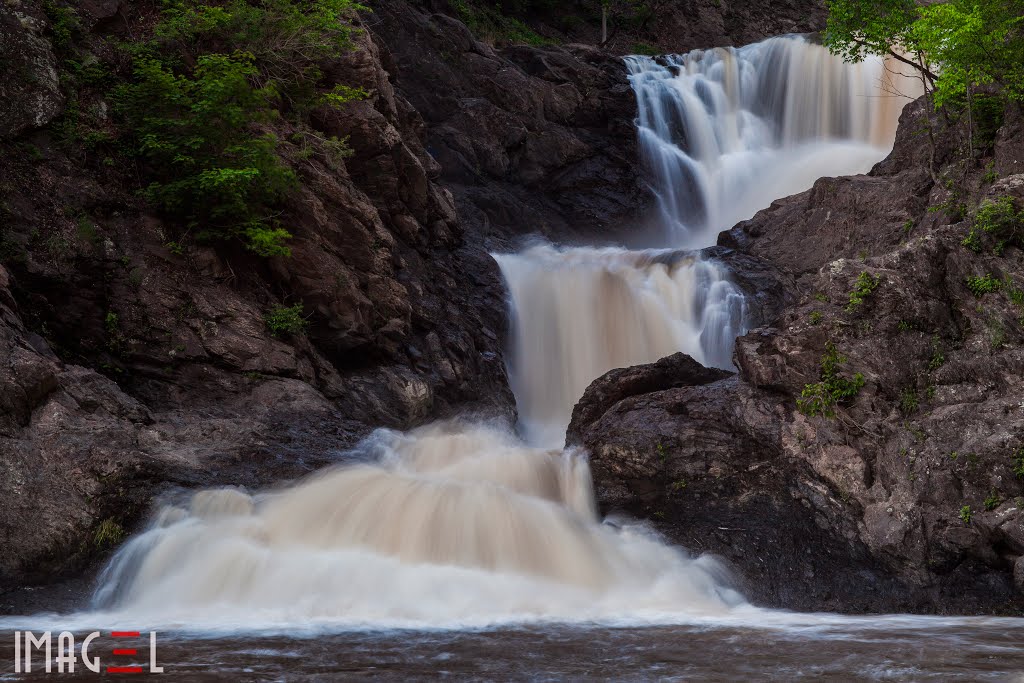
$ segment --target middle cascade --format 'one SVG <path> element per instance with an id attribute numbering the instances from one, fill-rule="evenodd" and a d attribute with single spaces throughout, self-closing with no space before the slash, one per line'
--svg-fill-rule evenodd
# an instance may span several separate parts
<path id="1" fill-rule="evenodd" d="M 515 310 L 510 358 L 510 381 L 519 406 L 520 426 L 531 442 L 557 448 L 562 444 L 573 406 L 590 382 L 609 369 L 646 363 L 682 350 L 704 365 L 730 369 L 733 339 L 743 332 L 745 316 L 744 297 L 728 279 L 727 270 L 720 264 L 685 252 L 576 248 L 562 250 L 549 246 L 536 246 L 516 254 L 495 255 L 509 287 Z"/>
<path id="2" fill-rule="evenodd" d="M 638 106 L 638 136 L 641 155 L 652 177 L 664 247 L 694 250 L 713 245 L 719 232 L 749 217 L 776 199 L 808 189 L 818 177 L 866 172 L 891 149 L 900 112 L 907 99 L 920 93 L 920 84 L 877 59 L 851 66 L 801 36 L 785 36 L 740 48 L 725 48 L 659 58 L 635 56 L 626 60 Z M 610 369 L 649 362 L 680 350 L 706 365 L 730 369 L 734 340 L 747 326 L 742 294 L 730 281 L 726 267 L 695 254 L 673 258 L 667 250 L 639 252 L 615 249 L 533 247 L 516 254 L 495 254 L 510 290 L 514 333 L 509 368 L 525 435 L 532 443 L 560 446 L 573 406 L 590 382 Z"/>

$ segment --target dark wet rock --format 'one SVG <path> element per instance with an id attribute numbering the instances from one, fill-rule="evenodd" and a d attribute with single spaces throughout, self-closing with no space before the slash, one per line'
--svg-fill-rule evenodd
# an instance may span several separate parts
<path id="1" fill-rule="evenodd" d="M 641 227 L 651 199 L 637 160 L 634 125 L 635 101 L 621 59 L 589 46 L 537 47 L 519 46 L 497 49 L 477 41 L 461 22 L 447 15 L 431 13 L 398 0 L 387 0 L 375 8 L 375 36 L 388 47 L 395 68 L 397 89 L 423 117 L 426 125 L 426 149 L 440 166 L 442 180 L 452 191 L 465 229 L 505 244 L 508 237 L 537 233 L 556 240 L 625 238 Z"/>
<path id="2" fill-rule="evenodd" d="M 730 375 L 727 371 L 702 366 L 686 354 L 678 353 L 651 364 L 612 370 L 596 380 L 587 388 L 583 398 L 576 404 L 568 430 L 567 445 L 574 445 L 583 427 L 591 424 L 621 400 L 627 397 L 682 386 L 698 386 L 719 380 Z"/>

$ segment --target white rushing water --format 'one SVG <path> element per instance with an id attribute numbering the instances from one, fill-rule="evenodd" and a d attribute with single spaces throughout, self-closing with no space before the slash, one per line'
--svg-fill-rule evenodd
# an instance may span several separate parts
<path id="1" fill-rule="evenodd" d="M 818 177 L 865 172 L 891 150 L 900 110 L 908 100 L 896 94 L 917 95 L 921 85 L 890 70 L 880 59 L 851 66 L 801 37 L 779 37 L 738 49 L 718 49 L 658 58 L 635 56 L 626 60 L 638 105 L 638 135 L 641 154 L 651 173 L 666 248 L 698 249 L 715 244 L 718 232 L 754 215 L 774 200 L 808 189 Z M 519 253 L 495 255 L 510 289 L 513 330 L 509 368 L 525 435 L 533 444 L 561 445 L 572 408 L 590 382 L 612 369 L 649 362 L 682 350 L 703 364 L 730 369 L 734 341 L 748 323 L 742 297 L 723 265 L 698 257 L 666 259 L 664 250 L 641 252 L 613 249 L 533 247 Z"/>
<path id="2" fill-rule="evenodd" d="M 626 613 L 680 611 L 696 615 L 722 614 L 743 599 L 723 584 L 724 571 L 710 558 L 692 558 L 659 542 L 641 527 L 614 528 L 597 520 L 587 461 L 576 453 L 526 448 L 504 428 L 444 422 L 405 434 L 381 430 L 371 439 L 377 462 L 328 469 L 292 488 L 253 495 L 229 488 L 200 492 L 178 505 L 164 505 L 147 530 L 120 549 L 101 579 L 94 606 L 141 621 L 162 624 L 245 624 L 248 617 L 264 623 L 319 621 L 382 626 L 465 626 L 524 619 L 605 619 Z"/>
<path id="3" fill-rule="evenodd" d="M 755 614 L 729 585 L 719 564 L 667 546 L 639 524 L 603 522 L 597 517 L 585 454 L 559 449 L 572 407 L 588 383 L 611 368 L 652 361 L 681 349 L 707 365 L 729 367 L 734 338 L 746 325 L 743 299 L 722 265 L 679 250 L 565 249 L 544 245 L 496 257 L 509 285 L 514 322 L 510 369 L 524 430 L 532 447 L 513 435 L 508 426 L 444 423 L 401 434 L 380 430 L 368 442 L 378 459 L 329 469 L 288 488 L 256 494 L 232 489 L 205 491 L 158 509 L 148 529 L 122 546 L 103 575 L 94 605 L 113 621 L 120 614 L 147 623 L 196 625 L 330 622 L 351 625 L 465 625 L 530 620 L 678 620 Z M 783 38 L 736 50 L 718 50 L 664 59 L 630 58 L 628 64 L 639 104 L 640 143 L 659 199 L 668 248 L 710 245 L 715 232 L 751 214 L 778 196 L 804 189 L 820 175 L 864 170 L 887 153 L 900 105 L 877 90 L 882 65 L 847 66 L 800 38 Z"/>
<path id="4" fill-rule="evenodd" d="M 732 342 L 743 330 L 745 315 L 744 298 L 730 281 L 722 264 L 675 252 L 632 252 L 620 249 L 558 249 L 548 246 L 537 246 L 517 254 L 495 255 L 514 301 L 513 338 L 509 352 L 510 380 L 518 402 L 521 427 L 531 442 L 554 446 L 562 444 L 573 407 L 591 381 L 610 369 L 646 363 L 682 350 L 707 366 L 730 368 Z"/>
<path id="5" fill-rule="evenodd" d="M 808 189 L 819 177 L 864 173 L 891 150 L 900 113 L 909 98 L 921 94 L 920 81 L 901 75 L 893 65 L 874 58 L 853 66 L 829 54 L 825 48 L 798 37 L 778 37 L 741 48 L 722 48 L 660 58 L 637 56 L 626 59 L 638 104 L 638 134 L 641 153 L 655 177 L 654 187 L 668 246 L 700 249 L 714 243 L 718 232 L 750 217 L 776 199 Z"/>

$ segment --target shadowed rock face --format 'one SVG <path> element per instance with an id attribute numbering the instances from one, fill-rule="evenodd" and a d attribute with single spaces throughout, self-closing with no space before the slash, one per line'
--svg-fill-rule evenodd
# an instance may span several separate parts
<path id="1" fill-rule="evenodd" d="M 394 92 L 381 50 L 369 33 L 362 32 L 356 49 L 324 69 L 328 81 L 365 88 L 372 96 L 343 109 L 316 111 L 311 122 L 319 134 L 350 138 L 355 153 L 339 169 L 314 158 L 290 160 L 301 179 L 301 192 L 286 210 L 292 257 L 258 259 L 218 245 L 173 248 L 181 230 L 146 212 L 131 192 L 137 183 L 131 164 L 108 164 L 41 126 L 62 112 L 62 98 L 44 98 L 47 83 L 4 82 L 0 88 L 33 87 L 38 96 L 4 97 L 0 110 L 0 164 L 3 265 L 0 269 L 0 537 L 8 549 L 0 560 L 0 593 L 24 583 L 40 583 L 78 571 L 107 550 L 141 518 L 153 496 L 172 486 L 204 486 L 221 483 L 257 486 L 301 475 L 331 460 L 374 427 L 406 428 L 439 417 L 467 411 L 511 418 L 515 408 L 500 355 L 505 332 L 504 295 L 497 266 L 476 239 L 467 239 L 449 191 L 439 184 L 439 166 L 422 145 L 423 122 L 407 101 Z M 94 12 L 112 17 L 118 6 L 76 4 L 87 48 L 104 58 L 124 28 L 141 19 L 122 7 L 119 22 L 98 20 Z M 41 40 L 38 58 L 50 60 L 45 14 L 10 3 L 0 9 L 0 37 L 12 30 L 25 46 Z M 263 317 L 274 306 L 300 303 L 309 328 L 302 334 L 273 336 Z M 81 92 L 79 106 L 104 111 L 101 93 Z M 34 20 L 10 28 L 24 10 Z M 294 132 L 281 121 L 281 138 Z"/>
<path id="2" fill-rule="evenodd" d="M 1024 608 L 1024 480 L 1014 471 L 1024 440 L 1021 310 L 1012 291 L 1024 284 L 1024 255 L 1013 246 L 996 256 L 989 245 L 978 255 L 962 245 L 971 221 L 926 208 L 947 202 L 952 191 L 928 172 L 928 148 L 912 134 L 922 126 L 924 110 L 915 104 L 906 109 L 894 153 L 866 176 L 819 180 L 810 191 L 780 201 L 722 236 L 720 242 L 776 265 L 787 277 L 791 299 L 776 319 L 738 339 L 735 352 L 738 375 L 712 382 L 677 360 L 611 373 L 593 384 L 578 406 L 568 440 L 591 449 L 597 494 L 604 507 L 650 518 L 659 529 L 689 549 L 720 554 L 735 564 L 755 602 L 788 608 L 863 611 L 1018 613 Z M 967 135 L 957 127 L 939 129 L 936 178 L 956 177 L 957 200 L 973 208 L 982 199 L 1009 195 L 1024 200 L 1024 179 L 1020 174 L 1020 112 L 1009 111 L 990 155 L 1000 180 L 981 179 L 987 158 L 965 171 L 951 163 Z M 867 382 L 852 402 L 838 407 L 836 418 L 809 417 L 796 410 L 803 387 L 819 381 L 826 341 L 837 346 L 846 377 L 860 371 Z M 1001 290 L 978 297 L 967 288 L 967 278 L 988 273 L 1004 281 Z M 879 281 L 861 305 L 849 306 L 850 294 L 863 271 Z M 658 382 L 630 383 L 629 377 L 663 374 Z"/>
<path id="3" fill-rule="evenodd" d="M 399 1 L 387 0 L 375 8 L 374 34 L 389 47 L 397 78 L 396 86 L 426 121 L 426 149 L 440 164 L 442 181 L 453 191 L 460 216 L 467 229 L 501 246 L 505 238 L 535 233 L 563 241 L 582 238 L 613 241 L 636 230 L 651 200 L 638 166 L 633 120 L 637 109 L 623 63 L 617 57 L 584 45 L 543 48 L 516 46 L 498 50 L 478 41 L 461 22 L 445 14 L 421 10 Z"/>

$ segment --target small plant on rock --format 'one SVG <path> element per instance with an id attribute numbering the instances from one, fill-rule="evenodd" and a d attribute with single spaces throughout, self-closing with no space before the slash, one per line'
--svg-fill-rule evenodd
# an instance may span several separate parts
<path id="1" fill-rule="evenodd" d="M 847 312 L 853 312 L 858 307 L 862 305 L 869 296 L 873 293 L 880 283 L 880 279 L 863 270 L 857 278 L 854 284 L 854 288 L 849 297 L 849 301 L 846 307 Z"/>
<path id="2" fill-rule="evenodd" d="M 840 367 L 846 360 L 838 351 L 835 345 L 830 340 L 826 345 L 824 354 L 821 361 L 821 381 L 805 386 L 797 403 L 798 410 L 805 415 L 831 417 L 835 417 L 835 406 L 854 397 L 865 384 L 865 380 L 862 374 L 858 372 L 851 379 L 840 375 Z"/>
<path id="3" fill-rule="evenodd" d="M 986 200 L 979 207 L 975 215 L 972 226 L 972 233 L 977 230 L 982 232 L 993 238 L 996 242 L 993 250 L 997 255 L 1001 255 L 1006 246 L 1013 245 L 1020 246 L 1022 236 L 1024 236 L 1024 210 L 1018 211 L 1011 196 L 1002 196 L 994 201 Z"/>
<path id="4" fill-rule="evenodd" d="M 987 511 L 991 511 L 997 508 L 1002 502 L 998 495 L 996 491 L 993 490 L 988 497 L 984 500 L 984 506 Z"/>
<path id="5" fill-rule="evenodd" d="M 118 545 L 127 535 L 123 527 L 112 518 L 106 518 L 98 525 L 94 534 L 94 545 L 98 548 L 108 548 Z"/>
<path id="6" fill-rule="evenodd" d="M 969 231 L 967 236 L 961 242 L 962 246 L 977 254 L 981 253 L 983 246 L 981 242 L 980 235 L 976 229 L 972 227 Z"/>
<path id="7" fill-rule="evenodd" d="M 928 371 L 932 372 L 940 368 L 945 362 L 945 357 L 942 351 L 939 338 L 936 335 L 932 340 L 932 347 L 933 353 L 928 365 Z"/>
<path id="8" fill-rule="evenodd" d="M 915 413 L 919 406 L 919 400 L 916 391 L 913 387 L 905 387 L 900 394 L 900 408 L 903 413 L 907 415 Z"/>
<path id="9" fill-rule="evenodd" d="M 966 524 L 970 524 L 972 519 L 972 511 L 970 505 L 965 505 L 960 509 L 959 514 L 959 518 Z"/>
<path id="10" fill-rule="evenodd" d="M 1013 473 L 1019 478 L 1024 478 L 1024 446 L 1019 446 L 1012 455 L 1011 464 Z"/>
<path id="11" fill-rule="evenodd" d="M 980 298 L 986 294 L 995 292 L 999 290 L 1001 284 L 999 280 L 995 278 L 990 274 L 982 276 L 972 276 L 967 278 L 966 283 L 967 287 L 976 297 Z"/>
<path id="12" fill-rule="evenodd" d="M 299 334 L 304 331 L 308 323 L 303 316 L 303 306 L 301 303 L 290 307 L 275 305 L 270 311 L 265 314 L 265 321 L 272 335 L 276 337 Z"/>
<path id="13" fill-rule="evenodd" d="M 982 182 L 988 184 L 994 183 L 995 181 L 999 179 L 999 173 L 995 170 L 994 161 L 990 161 L 986 166 L 986 170 L 982 178 Z"/>

